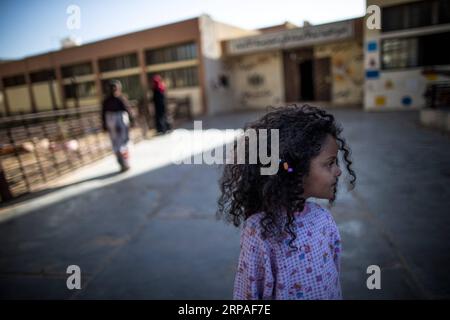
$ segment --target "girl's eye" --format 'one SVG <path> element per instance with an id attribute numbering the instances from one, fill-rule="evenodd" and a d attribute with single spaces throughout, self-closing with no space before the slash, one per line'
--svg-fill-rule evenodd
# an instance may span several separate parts
<path id="1" fill-rule="evenodd" d="M 332 161 L 327 165 L 330 167 L 332 167 L 335 162 L 337 166 L 338 164 L 338 160 L 336 159 Z"/>

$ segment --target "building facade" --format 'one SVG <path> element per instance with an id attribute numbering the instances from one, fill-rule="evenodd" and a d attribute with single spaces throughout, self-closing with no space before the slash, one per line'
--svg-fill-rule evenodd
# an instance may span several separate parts
<path id="1" fill-rule="evenodd" d="M 365 92 L 364 109 L 369 110 L 402 110 L 423 108 L 427 103 L 427 96 L 431 85 L 450 80 L 450 16 L 450 0 L 428 0 L 424 1 L 412 0 L 367 0 L 367 6 L 376 5 L 381 8 L 381 30 L 364 28 L 365 74 Z"/>
<path id="2" fill-rule="evenodd" d="M 215 91 L 215 75 L 222 71 L 220 40 L 226 39 L 254 33 L 249 31 L 214 21 L 206 14 L 196 18 L 112 38 L 84 45 L 64 49 L 18 60 L 0 63 L 0 114 L 4 116 L 69 108 L 100 105 L 106 91 L 106 83 L 113 78 L 122 81 L 124 92 L 130 100 L 142 100 L 151 98 L 149 79 L 156 73 L 160 74 L 166 81 L 169 97 L 189 97 L 191 101 L 192 113 L 197 115 L 220 109 L 220 105 L 226 101 L 227 94 Z"/>
<path id="3" fill-rule="evenodd" d="M 306 25 L 302 27 L 291 27 L 281 30 L 224 41 L 223 45 L 225 52 L 224 60 L 229 71 L 235 106 L 255 108 L 260 108 L 294 102 L 313 102 L 331 106 L 345 106 L 354 105 L 361 106 L 363 101 L 363 88 L 364 76 L 363 57 L 362 18 L 348 20 L 319 25 Z"/>

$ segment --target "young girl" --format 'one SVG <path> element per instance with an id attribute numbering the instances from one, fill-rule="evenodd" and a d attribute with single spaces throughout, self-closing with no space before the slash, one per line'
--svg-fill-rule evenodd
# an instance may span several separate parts
<path id="1" fill-rule="evenodd" d="M 334 202 L 337 189 L 338 178 L 342 173 L 338 164 L 338 150 L 342 151 L 347 171 L 351 177 L 349 184 L 354 189 L 356 178 L 355 173 L 351 168 L 350 151 L 344 140 L 340 135 L 342 131 L 331 114 L 312 106 L 306 105 L 279 108 L 267 114 L 257 121 L 246 126 L 245 129 L 279 129 L 279 149 L 280 167 L 275 175 L 260 175 L 261 164 L 236 164 L 226 165 L 220 182 L 222 194 L 219 200 L 219 215 L 237 226 L 244 222 L 241 237 L 241 249 L 235 281 L 234 299 L 342 299 L 339 277 L 341 245 L 340 236 L 335 222 L 330 213 L 319 205 L 306 200 L 311 197 L 329 200 L 330 204 Z M 245 140 L 246 158 L 249 149 Z M 234 142 L 235 151 L 238 142 Z"/>

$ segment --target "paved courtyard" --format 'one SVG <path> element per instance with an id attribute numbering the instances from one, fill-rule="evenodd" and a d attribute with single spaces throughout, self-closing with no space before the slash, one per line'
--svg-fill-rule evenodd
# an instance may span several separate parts
<path id="1" fill-rule="evenodd" d="M 113 158 L 109 157 L 82 169 L 63 179 L 55 186 L 38 196 L 32 196 L 0 208 L 0 299 L 30 298 L 36 299 L 232 299 L 233 279 L 239 251 L 239 230 L 215 219 L 216 202 L 219 195 L 218 180 L 221 168 L 207 165 L 176 165 L 171 162 L 171 152 L 178 147 L 168 134 L 136 144 L 132 152 L 133 169 L 125 174 L 116 174 L 117 167 Z M 349 193 L 341 186 L 338 199 L 331 209 L 338 223 L 343 240 L 342 281 L 344 299 L 359 299 L 450 298 L 450 137 L 418 126 L 418 112 L 366 113 L 360 110 L 332 110 L 344 127 L 344 135 L 352 149 L 355 170 L 357 175 L 357 188 Z M 203 118 L 203 128 L 240 128 L 247 121 L 255 119 L 262 112 L 247 112 Z M 69 291 L 66 286 L 66 268 L 70 265 L 80 265 L 82 277 L 82 290 Z M 368 265 L 381 266 L 381 290 L 368 290 L 366 286 Z M 213 147 L 218 136 L 212 135 L 207 140 Z"/>

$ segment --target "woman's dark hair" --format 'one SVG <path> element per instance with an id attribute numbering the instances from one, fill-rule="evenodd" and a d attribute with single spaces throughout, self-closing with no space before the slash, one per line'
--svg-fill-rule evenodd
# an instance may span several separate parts
<path id="1" fill-rule="evenodd" d="M 345 141 L 341 136 L 342 129 L 333 116 L 322 109 L 306 104 L 302 106 L 292 105 L 285 107 L 275 108 L 260 119 L 245 126 L 243 130 L 252 129 L 267 129 L 267 146 L 270 147 L 270 129 L 279 129 L 279 158 L 289 163 L 289 167 L 293 167 L 293 172 L 288 172 L 280 168 L 275 175 L 261 175 L 260 168 L 267 166 L 260 163 L 258 158 L 256 164 L 248 164 L 248 144 L 247 139 L 241 141 L 245 146 L 246 159 L 245 164 L 237 164 L 237 160 L 230 164 L 225 165 L 223 175 L 219 182 L 221 191 L 221 195 L 218 201 L 218 217 L 232 223 L 237 227 L 250 216 L 257 213 L 263 213 L 261 224 L 263 237 L 276 237 L 288 234 L 292 237 L 289 243 L 291 248 L 296 236 L 293 230 L 294 214 L 303 211 L 306 200 L 303 196 L 303 178 L 308 175 L 311 160 L 318 155 L 328 134 L 335 138 L 342 153 L 347 171 L 351 177 L 349 184 L 349 189 L 355 186 L 356 176 L 351 167 L 352 162 L 350 158 L 351 152 Z M 233 144 L 235 158 L 238 142 L 238 138 Z M 266 153 L 270 155 L 269 148 Z M 334 202 L 334 198 L 330 203 Z"/>

